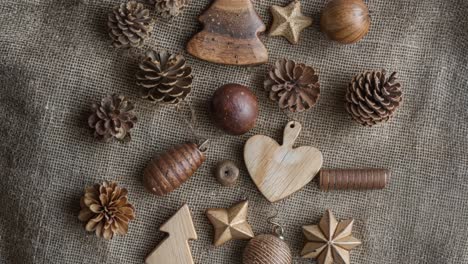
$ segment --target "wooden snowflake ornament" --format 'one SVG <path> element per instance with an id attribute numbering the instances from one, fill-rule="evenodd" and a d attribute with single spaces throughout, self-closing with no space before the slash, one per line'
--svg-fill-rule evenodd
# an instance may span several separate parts
<path id="1" fill-rule="evenodd" d="M 336 263 L 345 264 L 350 264 L 350 250 L 362 244 L 360 241 L 351 235 L 354 220 L 342 220 L 339 223 L 331 211 L 328 209 L 318 225 L 303 226 L 303 231 L 307 241 L 300 255 L 304 258 L 312 258 L 317 259 L 317 264 L 332 264 Z"/>

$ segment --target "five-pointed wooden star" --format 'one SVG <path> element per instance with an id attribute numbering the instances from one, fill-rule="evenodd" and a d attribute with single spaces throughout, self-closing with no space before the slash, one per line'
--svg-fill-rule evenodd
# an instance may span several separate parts
<path id="1" fill-rule="evenodd" d="M 284 7 L 274 5 L 270 8 L 273 18 L 273 23 L 269 32 L 269 36 L 284 36 L 287 40 L 293 44 L 297 44 L 299 41 L 301 31 L 310 26 L 311 26 L 313 21 L 312 18 L 304 16 L 301 12 L 301 3 L 297 0 L 295 0 L 288 5 Z"/>
<path id="2" fill-rule="evenodd" d="M 250 225 L 247 221 L 248 207 L 248 201 L 244 201 L 235 205 L 228 209 L 223 208 L 207 209 L 206 214 L 213 226 L 215 231 L 214 244 L 216 246 L 220 246 L 227 242 L 231 240 L 237 239 L 246 240 L 254 237 L 254 234 Z"/>
<path id="3" fill-rule="evenodd" d="M 302 258 L 316 258 L 318 264 L 330 264 L 337 263 L 350 264 L 350 256 L 349 251 L 362 243 L 351 235 L 354 220 L 345 220 L 338 222 L 333 213 L 328 209 L 318 225 L 303 226 L 303 231 L 306 237 L 307 242 L 301 253 Z"/>

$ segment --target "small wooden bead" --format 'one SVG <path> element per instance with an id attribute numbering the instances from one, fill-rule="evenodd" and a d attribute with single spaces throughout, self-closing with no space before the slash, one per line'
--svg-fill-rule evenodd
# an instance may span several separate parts
<path id="1" fill-rule="evenodd" d="M 239 169 L 236 164 L 232 161 L 228 160 L 223 160 L 218 163 L 216 168 L 215 175 L 215 176 L 220 184 L 224 186 L 233 186 L 237 181 L 239 177 Z"/>
<path id="2" fill-rule="evenodd" d="M 377 189 L 381 189 L 385 188 L 389 181 L 391 176 L 391 172 L 386 169 L 338 169 L 332 170 L 324 169 L 320 171 L 320 180 L 319 184 L 321 189 L 326 191 L 329 190 L 349 190 L 353 189 L 362 190 Z"/>
<path id="3" fill-rule="evenodd" d="M 211 104 L 211 108 L 212 118 L 215 124 L 221 129 L 227 133 L 233 135 L 241 135 L 246 133 L 255 126 L 256 120 L 258 116 L 258 103 L 257 98 L 248 87 L 238 84 L 228 84 L 221 87 L 214 93 Z"/>

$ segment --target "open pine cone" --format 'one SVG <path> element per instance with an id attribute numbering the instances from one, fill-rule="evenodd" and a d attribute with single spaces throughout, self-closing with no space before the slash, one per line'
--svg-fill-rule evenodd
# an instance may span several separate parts
<path id="1" fill-rule="evenodd" d="M 315 105 L 319 97 L 320 91 L 320 85 L 318 81 L 318 76 L 313 68 L 304 64 L 298 63 L 292 60 L 286 59 L 281 59 L 275 62 L 275 66 L 271 69 L 267 78 L 264 83 L 264 87 L 269 93 L 270 100 L 277 101 L 281 109 L 287 109 L 292 112 L 303 112 Z"/>
<path id="2" fill-rule="evenodd" d="M 150 11 L 143 6 L 143 4 L 134 1 L 130 1 L 127 3 L 123 3 L 113 8 L 113 12 L 109 14 L 108 19 L 109 34 L 113 41 L 113 46 L 116 48 L 121 48 L 140 47 L 151 34 L 153 29 L 153 21 L 150 15 Z"/>
<path id="3" fill-rule="evenodd" d="M 115 95 L 110 95 L 102 99 L 100 103 L 96 102 L 92 104 L 92 110 L 93 112 L 88 119 L 88 124 L 94 131 L 94 136 L 100 140 L 104 141 L 108 141 L 114 138 L 121 141 L 130 141 L 131 139 L 130 132 L 137 120 L 133 110 L 135 105 L 123 96 L 114 94 Z"/>
<path id="4" fill-rule="evenodd" d="M 150 49 L 147 53 L 144 59 L 140 64 L 140 71 L 137 75 L 137 82 L 142 88 L 142 97 L 159 103 L 176 105 L 181 101 L 185 99 L 187 95 L 191 92 L 193 76 L 191 67 L 186 65 L 186 59 L 181 55 L 170 54 L 166 51 L 157 52 Z"/>
<path id="5" fill-rule="evenodd" d="M 190 1 L 191 0 L 151 0 L 150 3 L 154 4 L 157 11 L 162 17 L 168 19 L 177 16 L 181 13 L 183 8 L 189 5 Z"/>
<path id="6" fill-rule="evenodd" d="M 366 71 L 354 77 L 348 87 L 346 95 L 346 110 L 353 118 L 357 122 L 365 126 L 372 126 L 381 123 L 386 122 L 392 118 L 402 102 L 402 93 L 401 84 L 397 80 L 397 73 L 393 72 L 387 79 L 385 70 L 379 71 Z"/>
<path id="7" fill-rule="evenodd" d="M 85 194 L 80 200 L 81 210 L 78 217 L 80 221 L 85 222 L 85 229 L 89 232 L 95 232 L 98 237 L 102 237 L 107 240 L 112 239 L 114 235 L 125 235 L 128 231 L 128 223 L 135 218 L 135 209 L 128 201 L 127 193 L 128 193 L 127 189 L 119 187 L 116 182 L 108 182 L 106 181 L 101 184 L 96 184 L 85 189 Z"/>

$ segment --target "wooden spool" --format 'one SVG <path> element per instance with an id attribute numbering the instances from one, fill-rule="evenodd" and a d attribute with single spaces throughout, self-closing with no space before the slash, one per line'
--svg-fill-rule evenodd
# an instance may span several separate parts
<path id="1" fill-rule="evenodd" d="M 161 196 L 170 193 L 179 187 L 193 175 L 206 159 L 204 154 L 195 143 L 187 143 L 176 146 L 165 152 L 156 156 L 147 166 L 144 171 L 143 183 L 146 189 L 156 195 Z"/>
<path id="2" fill-rule="evenodd" d="M 274 235 L 270 234 L 263 234 L 251 239 L 243 253 L 243 264 L 292 264 L 292 256 L 291 251 L 288 245 L 281 239 Z"/>
<path id="3" fill-rule="evenodd" d="M 321 189 L 326 191 L 331 190 L 344 190 L 359 189 L 357 190 L 381 189 L 385 188 L 389 181 L 391 176 L 391 172 L 386 169 L 333 169 L 331 170 L 327 169 L 323 169 L 320 173 L 320 177 L 319 184 Z"/>

